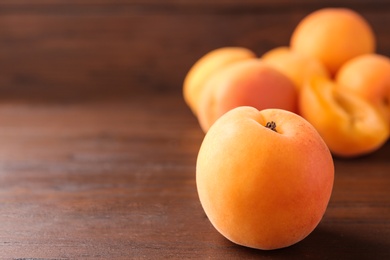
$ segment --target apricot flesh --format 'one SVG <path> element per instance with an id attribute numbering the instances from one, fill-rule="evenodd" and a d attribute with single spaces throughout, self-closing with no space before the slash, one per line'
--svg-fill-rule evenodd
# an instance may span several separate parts
<path id="1" fill-rule="evenodd" d="M 208 131 L 203 141 L 197 158 L 196 173 L 196 181 L 199 198 L 202 206 L 212 225 L 225 237 L 235 243 L 249 247 L 266 250 L 281 248 L 292 245 L 300 241 L 310 234 L 321 220 L 327 207 L 332 191 L 334 175 L 333 160 L 328 148 L 314 127 L 301 117 L 294 113 L 285 110 L 275 109 L 268 109 L 260 111 L 252 107 L 244 107 L 232 109 L 217 120 Z"/>
<path id="2" fill-rule="evenodd" d="M 289 78 L 275 69 L 258 59 L 249 59 L 236 62 L 226 66 L 213 74 L 205 84 L 205 89 L 200 98 L 198 108 L 198 118 L 200 125 L 204 132 L 207 132 L 210 126 L 221 116 L 233 108 L 241 106 L 251 106 L 260 110 L 268 108 L 279 108 L 294 112 L 297 112 L 297 93 L 294 85 Z"/>
<path id="3" fill-rule="evenodd" d="M 197 109 L 199 101 L 199 98 L 203 90 L 203 87 L 206 80 L 217 71 L 225 66 L 238 61 L 248 59 L 256 58 L 256 54 L 250 50 L 246 48 L 242 47 L 222 47 L 217 49 L 216 49 L 209 52 L 199 59 L 191 68 L 185 77 L 183 85 L 183 93 L 184 99 L 187 104 L 195 115 L 197 115 Z"/>
<path id="4" fill-rule="evenodd" d="M 304 87 L 300 93 L 300 113 L 306 119 L 316 128 L 326 143 L 333 154 L 342 157 L 355 157 L 370 153 L 378 149 L 385 143 L 389 136 L 389 129 L 387 123 L 378 111 L 367 101 L 354 93 L 340 89 L 331 79 L 317 77 L 311 80 L 311 82 Z"/>
<path id="5" fill-rule="evenodd" d="M 292 49 L 303 54 L 314 57 L 321 61 L 328 69 L 333 76 L 343 64 L 350 59 L 360 55 L 374 52 L 376 47 L 376 41 L 374 33 L 369 23 L 359 13 L 347 8 L 324 8 L 316 11 L 303 18 L 294 30 L 290 40 L 290 45 Z"/>

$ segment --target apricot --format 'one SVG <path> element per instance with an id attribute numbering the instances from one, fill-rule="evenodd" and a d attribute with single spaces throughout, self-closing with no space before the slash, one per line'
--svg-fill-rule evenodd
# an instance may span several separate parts
<path id="1" fill-rule="evenodd" d="M 333 154 L 342 157 L 354 157 L 370 153 L 378 149 L 385 143 L 389 136 L 389 131 L 388 124 L 377 110 L 367 101 L 354 93 L 348 91 L 344 91 L 340 88 L 330 79 L 317 77 L 312 79 L 300 92 L 300 113 L 306 119 L 316 128 Z"/>
<path id="2" fill-rule="evenodd" d="M 218 70 L 227 65 L 241 60 L 256 58 L 256 54 L 250 50 L 246 48 L 240 47 L 223 47 L 211 51 L 203 56 L 193 65 L 187 74 L 184 80 L 183 89 L 183 93 L 184 99 L 187 104 L 195 115 L 197 115 L 197 111 L 198 101 L 200 96 L 203 89 L 204 83 L 208 78 Z"/>
<path id="3" fill-rule="evenodd" d="M 376 41 L 374 33 L 370 25 L 365 18 L 358 13 L 348 8 L 324 8 L 316 11 L 303 18 L 294 30 L 290 40 L 290 45 L 292 49 L 303 54 L 314 57 L 321 61 L 328 69 L 332 75 L 348 60 L 360 55 L 374 52 L 376 47 Z"/>
<path id="4" fill-rule="evenodd" d="M 299 91 L 307 80 L 314 76 L 319 76 L 330 77 L 330 74 L 327 70 L 323 64 L 313 57 L 304 55 L 295 51 L 288 47 L 278 47 L 273 49 L 272 49 L 261 56 L 261 58 L 265 63 L 270 65 L 276 69 L 283 73 L 293 81 L 295 85 L 297 90 Z"/>
<path id="5" fill-rule="evenodd" d="M 221 116 L 228 111 L 239 106 L 252 106 L 260 110 L 267 108 L 279 108 L 295 112 L 297 111 L 297 94 L 294 84 L 285 75 L 258 59 L 249 59 L 236 62 L 226 66 L 215 73 L 205 83 L 204 90 L 199 100 L 198 111 L 198 117 L 199 123 L 204 132 L 207 132 L 210 126 Z"/>
<path id="6" fill-rule="evenodd" d="M 285 110 L 277 109 L 268 109 L 260 111 L 252 107 L 243 106 L 233 109 L 222 116 L 214 123 L 206 134 L 199 150 L 196 167 L 196 185 L 201 204 L 212 225 L 225 237 L 235 243 L 248 247 L 267 250 L 287 247 L 300 241 L 309 235 L 320 222 L 326 210 L 332 191 L 334 176 L 334 168 L 332 156 L 328 148 L 314 127 L 299 115 Z"/>
<path id="7" fill-rule="evenodd" d="M 336 81 L 339 87 L 353 92 L 367 100 L 377 108 L 387 120 L 390 128 L 390 58 L 383 55 L 377 54 L 365 54 L 367 55 L 362 55 L 350 60 L 342 66 L 336 75 Z"/>

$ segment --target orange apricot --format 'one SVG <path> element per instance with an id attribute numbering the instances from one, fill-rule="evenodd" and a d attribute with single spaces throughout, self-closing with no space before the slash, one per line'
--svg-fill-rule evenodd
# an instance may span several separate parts
<path id="1" fill-rule="evenodd" d="M 295 29 L 290 40 L 290 45 L 293 50 L 318 59 L 326 66 L 332 75 L 348 60 L 360 55 L 374 52 L 376 41 L 374 33 L 370 25 L 365 18 L 358 13 L 348 8 L 324 8 L 314 12 L 302 19 Z"/>
<path id="2" fill-rule="evenodd" d="M 355 93 L 367 100 L 378 109 L 390 124 L 390 58 L 379 54 L 365 54 L 357 57 L 349 61 L 342 66 L 336 75 L 336 81 L 339 87 Z"/>
<path id="3" fill-rule="evenodd" d="M 326 210 L 332 191 L 334 176 L 334 169 L 333 160 L 328 148 L 314 127 L 299 115 L 285 110 L 275 109 L 268 109 L 260 111 L 252 107 L 236 107 L 219 118 L 206 134 L 198 154 L 196 168 L 196 185 L 201 204 L 212 225 L 225 237 L 231 241 L 240 245 L 259 249 L 268 250 L 287 247 L 300 241 L 309 235 L 320 222 Z"/>
<path id="4" fill-rule="evenodd" d="M 197 110 L 200 95 L 203 90 L 204 83 L 209 77 L 217 71 L 225 66 L 238 61 L 248 59 L 256 58 L 256 55 L 250 50 L 246 48 L 240 47 L 223 47 L 211 51 L 199 59 L 191 68 L 187 74 L 184 80 L 183 87 L 183 93 L 184 99 L 187 104 L 195 115 L 197 115 Z"/>
<path id="5" fill-rule="evenodd" d="M 389 128 L 387 123 L 381 115 L 369 102 L 352 92 L 339 88 L 335 82 L 327 78 L 318 77 L 313 79 L 300 91 L 299 107 L 301 115 L 311 123 L 318 131 L 333 154 L 343 157 L 354 157 L 359 156 L 373 152 L 380 148 L 387 140 L 389 136 Z"/>
<path id="6" fill-rule="evenodd" d="M 295 112 L 297 111 L 297 94 L 294 84 L 285 75 L 258 59 L 249 59 L 236 62 L 226 66 L 215 73 L 205 83 L 204 90 L 199 100 L 198 111 L 198 120 L 203 131 L 206 132 L 213 123 L 221 116 L 228 111 L 239 106 L 252 106 L 260 110 L 267 108 L 279 108 Z"/>

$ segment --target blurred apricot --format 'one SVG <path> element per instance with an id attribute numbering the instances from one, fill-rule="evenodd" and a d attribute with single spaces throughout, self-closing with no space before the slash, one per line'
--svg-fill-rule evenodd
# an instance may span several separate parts
<path id="1" fill-rule="evenodd" d="M 287 76 L 261 61 L 261 59 L 249 59 L 236 62 L 226 66 L 213 74 L 205 83 L 204 90 L 199 100 L 198 111 L 198 119 L 202 129 L 205 133 L 213 123 L 221 116 L 233 108 L 241 106 L 251 106 L 260 110 L 268 108 L 279 108 L 294 112 L 297 112 L 297 92 L 293 83 Z"/>
<path id="2" fill-rule="evenodd" d="M 335 82 L 327 78 L 322 78 L 318 77 L 312 79 L 310 84 L 305 85 L 300 94 L 299 106 L 301 115 L 311 123 L 318 131 L 333 154 L 343 157 L 354 157 L 370 153 L 380 148 L 387 140 L 389 136 L 389 128 L 387 123 L 378 111 L 366 100 L 352 92 L 338 88 Z"/>
<path id="3" fill-rule="evenodd" d="M 191 68 L 187 74 L 184 80 L 183 89 L 183 93 L 184 99 L 187 104 L 195 115 L 197 115 L 198 106 L 199 98 L 203 89 L 204 84 L 207 79 L 213 74 L 217 71 L 225 66 L 238 61 L 248 59 L 256 58 L 256 55 L 250 50 L 246 48 L 240 47 L 223 47 L 211 51 L 199 59 Z"/>
<path id="4" fill-rule="evenodd" d="M 341 67 L 336 76 L 336 81 L 339 87 L 353 92 L 367 100 L 379 110 L 389 123 L 390 127 L 390 58 L 386 56 L 377 54 L 365 54 L 357 57 L 349 61 Z"/>
<path id="5" fill-rule="evenodd" d="M 290 42 L 291 48 L 296 51 L 319 59 L 328 69 L 332 75 L 348 60 L 360 55 L 368 53 L 373 53 L 375 50 L 376 41 L 374 33 L 369 23 L 359 13 L 347 8 L 324 8 L 316 11 L 303 18 L 293 32 Z"/>

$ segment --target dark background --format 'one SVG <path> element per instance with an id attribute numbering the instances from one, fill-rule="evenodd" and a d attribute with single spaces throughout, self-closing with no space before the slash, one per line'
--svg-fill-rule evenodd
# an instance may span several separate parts
<path id="1" fill-rule="evenodd" d="M 301 0 L 297 1 L 277 0 L 217 0 L 213 1 L 205 0 L 71 0 L 6 0 L 0 2 L 0 98 L 67 99 L 105 98 L 114 97 L 129 97 L 140 93 L 181 92 L 181 87 L 185 74 L 197 59 L 212 49 L 225 46 L 241 46 L 249 48 L 259 55 L 272 48 L 288 44 L 293 29 L 304 16 L 320 7 L 341 6 L 352 8 L 362 14 L 372 26 L 377 36 L 377 52 L 390 55 L 390 39 L 387 34 L 390 23 L 390 5 L 388 0 L 355 0 L 339 1 Z"/>

